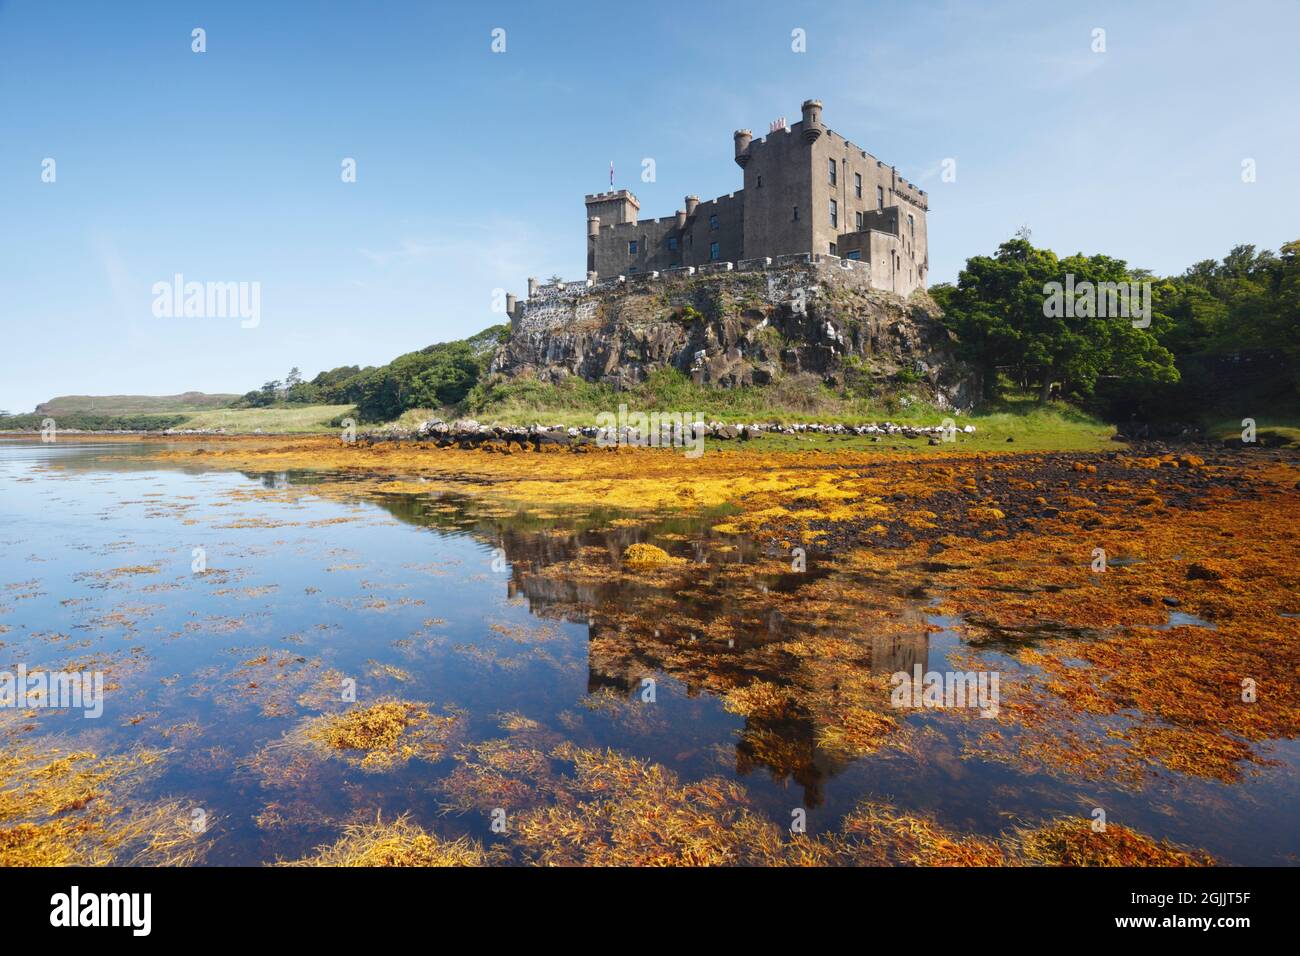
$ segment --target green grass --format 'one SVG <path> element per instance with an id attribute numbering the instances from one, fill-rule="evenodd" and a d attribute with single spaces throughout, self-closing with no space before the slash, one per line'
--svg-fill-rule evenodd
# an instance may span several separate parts
<path id="1" fill-rule="evenodd" d="M 592 426 L 601 412 L 617 413 L 619 403 L 628 405 L 628 411 L 702 413 L 707 421 L 845 424 L 850 425 L 890 421 L 901 424 L 938 425 L 951 416 L 959 428 L 970 423 L 978 429 L 974 435 L 958 434 L 955 444 L 944 443 L 932 450 L 993 451 L 1093 451 L 1114 448 L 1115 427 L 1061 402 L 1039 405 L 1034 397 L 1018 396 L 993 403 L 974 413 L 956 415 L 916 401 L 904 406 L 896 399 L 884 401 L 840 395 L 812 376 L 788 377 L 770 387 L 726 389 L 695 386 L 677 371 L 653 374 L 646 383 L 620 391 L 610 386 L 573 379 L 556 384 L 525 380 L 495 385 L 472 394 L 466 408 L 409 410 L 396 423 L 409 428 L 433 416 L 449 420 L 468 416 L 485 423 Z M 758 441 L 765 450 L 856 449 L 883 451 L 929 449 L 926 440 L 884 436 L 874 443 L 869 436 L 767 435 Z M 744 447 L 740 442 L 710 441 L 709 448 Z"/>
<path id="2" fill-rule="evenodd" d="M 954 417 L 959 427 L 973 424 L 977 431 L 970 435 L 958 432 L 954 442 L 930 446 L 927 438 L 913 439 L 882 435 L 876 443 L 869 436 L 769 435 L 748 444 L 752 448 L 772 451 L 799 450 L 868 450 L 886 453 L 923 451 L 940 455 L 953 452 L 981 452 L 1102 451 L 1122 447 L 1113 441 L 1114 427 L 1056 402 L 1047 407 L 1025 407 L 1014 411 L 998 410 Z M 744 442 L 705 442 L 712 450 L 744 446 Z M 922 424 L 939 424 L 944 416 L 938 415 Z"/>
<path id="3" fill-rule="evenodd" d="M 231 433 L 251 433 L 259 430 L 265 433 L 321 433 L 337 430 L 328 423 L 335 418 L 352 412 L 353 407 L 349 405 L 287 405 L 267 408 L 215 409 L 198 413 L 190 417 L 181 427 L 211 429 L 222 428 Z"/>
<path id="4" fill-rule="evenodd" d="M 1256 439 L 1261 445 L 1300 448 L 1300 415 L 1294 414 L 1255 416 Z M 1243 431 L 1242 418 L 1234 419 L 1218 419 L 1208 422 L 1206 426 L 1206 436 L 1215 440 L 1233 439 L 1239 441 Z"/>
<path id="5" fill-rule="evenodd" d="M 1114 426 L 1064 403 L 1054 402 L 1044 406 L 1032 399 L 1020 398 L 1003 401 L 958 421 L 974 424 L 978 430 L 974 436 L 958 436 L 959 442 L 964 438 L 972 448 L 1014 450 L 1100 450 L 1114 447 Z"/>
<path id="6" fill-rule="evenodd" d="M 465 417 L 447 409 L 416 408 L 408 410 L 396 419 L 386 424 L 401 428 L 412 429 L 417 427 L 422 423 L 437 417 L 449 421 L 459 417 Z"/>
<path id="7" fill-rule="evenodd" d="M 472 393 L 468 403 L 475 418 L 485 422 L 595 425 L 598 412 L 616 413 L 620 402 L 631 410 L 699 412 L 709 421 L 845 424 L 850 425 L 890 421 L 901 424 L 938 425 L 951 416 L 958 425 L 975 424 L 975 435 L 959 434 L 955 445 L 944 444 L 938 448 L 969 450 L 1099 450 L 1112 447 L 1113 427 L 1064 403 L 1038 404 L 1035 398 L 1020 396 L 994 403 L 975 413 L 956 415 L 915 400 L 904 404 L 907 386 L 896 386 L 898 394 L 881 398 L 847 395 L 827 387 L 815 376 L 787 376 L 768 387 L 727 389 L 696 386 L 675 369 L 653 373 L 646 382 L 620 392 L 611 386 L 570 379 L 556 385 L 526 380 L 491 386 Z M 764 448 L 868 448 L 878 450 L 929 447 L 925 442 L 884 436 L 877 443 L 866 437 L 768 435 L 761 440 Z M 450 410 L 441 417 L 456 417 Z"/>
<path id="8" fill-rule="evenodd" d="M 1202 427 L 1207 438 L 1217 441 L 1229 439 L 1239 442 L 1244 428 L 1243 421 L 1248 418 L 1254 421 L 1257 440 L 1263 443 L 1280 444 L 1300 444 L 1300 393 L 1287 383 L 1265 379 L 1244 385 L 1229 396 L 1220 396 L 1215 403 L 1202 406 L 1194 404 L 1184 410 L 1184 414 Z"/>
<path id="9" fill-rule="evenodd" d="M 646 382 L 620 389 L 613 386 L 571 378 L 555 384 L 526 380 L 478 386 L 468 397 L 463 410 L 448 411 L 443 417 L 469 415 L 481 421 L 521 424 L 536 422 L 567 425 L 593 425 L 598 412 L 616 413 L 620 404 L 626 404 L 630 410 L 702 413 L 707 420 L 737 423 L 752 422 L 807 422 L 857 424 L 886 420 L 917 423 L 937 423 L 945 415 L 929 405 L 907 398 L 908 386 L 894 386 L 898 394 L 879 398 L 844 394 L 824 385 L 816 375 L 786 375 L 769 386 L 729 388 L 695 385 L 676 369 L 660 369 L 651 374 Z"/>

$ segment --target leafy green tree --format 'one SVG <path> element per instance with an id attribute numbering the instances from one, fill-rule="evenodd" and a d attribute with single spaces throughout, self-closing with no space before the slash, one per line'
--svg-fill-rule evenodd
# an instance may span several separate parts
<path id="1" fill-rule="evenodd" d="M 1171 326 L 1162 341 L 1175 355 L 1184 379 L 1180 386 L 1159 395 L 1161 413 L 1176 414 L 1190 408 L 1202 409 L 1205 418 L 1217 409 L 1239 411 L 1244 406 L 1266 407 L 1273 411 L 1293 411 L 1300 402 L 1300 240 L 1284 243 L 1278 254 L 1247 244 L 1234 246 L 1222 260 L 1201 260 L 1159 288 L 1158 309 L 1168 315 Z"/>
<path id="2" fill-rule="evenodd" d="M 945 312 L 945 322 L 959 336 L 959 352 L 982 372 L 986 398 L 995 395 L 1001 375 L 1008 376 L 1017 386 L 1034 389 L 1045 402 L 1057 387 L 1062 395 L 1087 402 L 1102 379 L 1117 378 L 1134 384 L 1177 381 L 1172 355 L 1156 337 L 1169 321 L 1151 310 L 1149 327 L 1134 326 L 1135 313 L 1142 309 L 1142 302 L 1129 303 L 1129 315 L 1117 314 L 1121 299 L 1098 294 L 1105 284 L 1150 281 L 1146 273 L 1130 273 L 1124 261 L 1105 256 L 1077 254 L 1060 260 L 1053 251 L 1034 247 L 1023 234 L 1002 244 L 994 255 L 969 258 L 955 286 L 937 286 L 932 293 Z M 1071 297 L 1068 291 L 1077 289 L 1091 292 Z"/>
<path id="3" fill-rule="evenodd" d="M 463 340 L 436 345 L 401 356 L 385 366 L 368 371 L 357 377 L 355 384 L 359 392 L 356 402 L 359 415 L 364 421 L 377 421 L 395 418 L 410 408 L 451 406 L 461 401 L 477 381 L 481 370 L 481 361 L 471 345 Z"/>

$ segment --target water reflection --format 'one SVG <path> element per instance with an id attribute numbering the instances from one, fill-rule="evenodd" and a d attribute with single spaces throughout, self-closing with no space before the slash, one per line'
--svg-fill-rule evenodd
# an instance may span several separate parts
<path id="1" fill-rule="evenodd" d="M 351 512 L 336 492 L 356 476 L 305 471 L 228 472 L 175 459 L 160 465 L 156 445 L 105 443 L 13 446 L 0 440 L 0 477 L 23 492 L 0 511 L 0 585 L 41 577 L 45 596 L 11 603 L 3 649 L 7 658 L 39 657 L 64 644 L 46 639 L 56 629 L 112 649 L 143 646 L 152 657 L 148 670 L 123 679 L 133 715 L 158 714 L 138 726 L 115 723 L 96 732 L 130 745 L 154 726 L 199 724 L 193 751 L 157 785 L 162 791 L 201 794 L 229 823 L 219 862 L 257 862 L 310 849 L 340 817 L 377 807 L 438 817 L 437 785 L 453 761 L 364 778 L 335 767 L 300 769 L 291 782 L 250 774 L 247 762 L 312 709 L 297 703 L 305 683 L 268 702 L 268 688 L 296 680 L 294 666 L 362 675 L 362 692 L 455 703 L 469 711 L 467 740 L 491 737 L 501 713 L 518 712 L 581 738 L 582 745 L 613 748 L 655 761 L 692 780 L 724 769 L 743 780 L 756 805 L 780 820 L 796 805 L 810 810 L 810 827 L 830 828 L 860 797 L 885 796 L 977 830 L 996 833 L 1010 814 L 1032 819 L 1105 803 L 1137 826 L 1195 843 L 1208 832 L 1225 858 L 1249 862 L 1296 849 L 1263 840 L 1273 823 L 1263 790 L 1252 813 L 1239 792 L 1193 781 L 1163 781 L 1159 802 L 1096 783 L 1023 773 L 1009 765 L 963 758 L 970 723 L 924 715 L 913 722 L 927 734 L 918 747 L 859 756 L 825 742 L 842 709 L 863 704 L 855 677 L 940 668 L 960 640 L 932 618 L 928 595 L 891 593 L 866 580 L 834 614 L 812 613 L 804 600 L 811 586 L 831 577 L 831 557 L 810 549 L 806 572 L 786 571 L 748 537 L 713 533 L 725 512 L 637 521 L 604 509 L 504 509 L 472 494 L 360 494 Z M 109 565 L 159 563 L 170 570 L 124 596 L 144 619 L 133 628 L 110 631 L 76 616 L 78 606 L 113 594 L 81 579 L 94 557 Z M 250 489 L 289 494 L 237 499 L 247 516 L 274 520 L 245 527 L 214 511 L 195 518 L 139 504 L 149 493 L 215 507 Z M 672 579 L 618 573 L 621 556 L 634 543 L 653 543 L 687 562 L 687 573 Z M 544 654 L 495 635 L 492 623 L 519 626 L 522 618 L 555 626 Z M 740 713 L 725 706 L 731 691 L 767 685 L 788 696 L 784 707 Z M 249 676 L 239 669 L 264 647 L 288 648 L 294 657 L 280 672 Z M 197 583 L 187 575 L 191 541 L 208 542 L 220 577 Z M 359 510 L 366 521 L 320 528 L 275 526 L 289 509 L 327 520 Z M 645 678 L 659 682 L 661 703 L 650 721 L 637 706 Z M 816 639 L 835 639 L 851 651 L 849 666 L 836 667 Z M 84 498 L 86 513 L 59 519 L 51 500 Z M 330 496 L 304 506 L 294 496 L 329 484 Z M 239 593 L 242 583 L 277 588 L 255 598 Z M 1291 782 L 1271 782 L 1280 800 L 1295 800 Z M 488 570 L 498 548 L 508 566 L 502 575 Z M 793 657 L 788 644 L 806 638 L 812 650 Z M 609 698 L 627 704 L 623 711 L 601 709 Z M 415 569 L 439 563 L 440 577 Z M 100 616 L 116 609 L 84 604 Z"/>
<path id="2" fill-rule="evenodd" d="M 798 631 L 778 608 L 762 610 L 761 599 L 767 593 L 789 595 L 830 573 L 824 554 L 811 550 L 806 571 L 781 573 L 752 571 L 743 590 L 736 587 L 735 567 L 753 565 L 762 553 L 754 539 L 740 535 L 714 536 L 709 529 L 721 519 L 719 514 L 654 521 L 632 527 L 608 527 L 614 513 L 584 511 L 574 516 L 537 518 L 523 511 L 508 517 L 484 513 L 480 502 L 469 496 L 443 495 L 434 500 L 394 494 L 376 499 L 383 508 L 404 522 L 449 533 L 469 534 L 503 552 L 511 568 L 505 587 L 509 598 L 523 598 L 532 614 L 587 626 L 587 694 L 611 692 L 634 702 L 646 677 L 666 675 L 681 685 L 689 698 L 710 693 L 722 673 L 737 687 L 757 681 L 788 682 L 793 678 L 784 663 L 765 654 L 765 649 L 791 639 Z M 818 746 L 819 724 L 815 714 L 797 711 L 776 717 L 746 716 L 736 734 L 734 772 L 743 777 L 763 770 L 775 781 L 793 781 L 802 788 L 801 805 L 812 809 L 824 805 L 826 783 L 852 763 L 829 755 Z M 594 580 L 545 573 L 550 567 L 567 565 L 582 556 L 588 562 L 602 559 L 613 569 L 630 544 L 654 542 L 695 565 L 690 595 L 664 593 L 657 584 L 625 578 Z M 899 632 L 865 638 L 870 673 L 888 675 L 929 663 L 930 629 L 924 603 L 918 599 L 900 608 Z M 714 645 L 699 638 L 715 620 L 733 623 L 727 643 Z M 726 551 L 715 550 L 725 540 Z"/>

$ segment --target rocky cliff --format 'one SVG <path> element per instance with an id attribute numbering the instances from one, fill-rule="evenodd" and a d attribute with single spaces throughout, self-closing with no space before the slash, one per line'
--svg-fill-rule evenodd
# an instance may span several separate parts
<path id="1" fill-rule="evenodd" d="M 532 376 L 552 382 L 573 375 L 590 381 L 635 384 L 657 367 L 672 366 L 690 375 L 696 383 L 730 387 L 768 384 L 784 374 L 813 373 L 830 384 L 843 384 L 847 374 L 853 381 L 891 385 L 945 409 L 967 409 L 980 393 L 974 374 L 955 358 L 953 336 L 940 324 L 938 307 L 921 292 L 906 300 L 870 287 L 866 270 L 833 258 L 796 257 L 796 262 L 761 261 L 735 269 L 724 263 L 700 270 L 680 269 L 588 284 L 583 282 L 542 286 L 515 309 L 509 339 L 496 353 L 490 371 L 509 377 Z"/>

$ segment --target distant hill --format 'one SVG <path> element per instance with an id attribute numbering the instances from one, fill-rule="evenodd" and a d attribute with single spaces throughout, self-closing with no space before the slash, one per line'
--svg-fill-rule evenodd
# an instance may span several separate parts
<path id="1" fill-rule="evenodd" d="M 128 395 L 96 396 L 73 395 L 56 397 L 35 407 L 35 414 L 64 415 L 79 413 L 90 413 L 99 415 L 166 414 L 194 412 L 226 407 L 241 396 L 235 394 L 190 392 L 176 395 L 162 396 Z"/>

